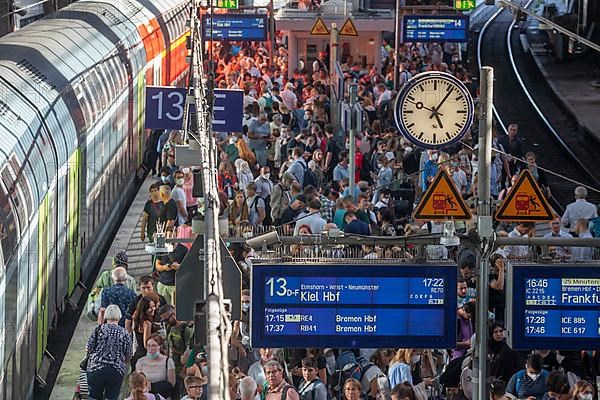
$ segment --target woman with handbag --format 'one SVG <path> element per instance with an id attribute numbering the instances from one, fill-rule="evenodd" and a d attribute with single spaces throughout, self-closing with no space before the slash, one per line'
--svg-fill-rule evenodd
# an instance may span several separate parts
<path id="1" fill-rule="evenodd" d="M 117 305 L 109 305 L 105 311 L 105 323 L 95 329 L 88 341 L 87 350 L 87 357 L 82 361 L 81 368 L 87 371 L 87 382 L 89 386 L 89 397 L 95 399 L 118 400 L 121 384 L 126 371 L 126 365 L 132 354 L 132 346 L 130 337 L 127 331 L 118 324 L 122 316 L 120 309 Z"/>
<path id="2" fill-rule="evenodd" d="M 157 334 L 152 334 L 146 342 L 147 355 L 138 360 L 136 364 L 136 371 L 144 373 L 151 384 L 150 393 L 159 394 L 166 398 L 171 396 L 175 386 L 176 380 L 175 366 L 173 360 L 167 355 L 162 354 L 160 350 L 164 342 L 161 336 Z"/>

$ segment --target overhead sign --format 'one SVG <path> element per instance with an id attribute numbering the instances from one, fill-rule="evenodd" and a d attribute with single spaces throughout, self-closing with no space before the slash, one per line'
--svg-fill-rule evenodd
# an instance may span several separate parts
<path id="1" fill-rule="evenodd" d="M 237 9 L 238 7 L 238 0 L 217 0 L 215 8 L 219 8 L 232 9 Z"/>
<path id="2" fill-rule="evenodd" d="M 251 341 L 253 347 L 373 348 L 392 347 L 399 343 L 408 348 L 453 348 L 456 343 L 456 299 L 457 265 L 333 265 L 323 264 L 305 265 L 300 268 L 296 264 L 270 265 L 253 264 L 252 283 Z"/>
<path id="3" fill-rule="evenodd" d="M 469 20 L 468 16 L 457 15 L 447 16 L 434 16 L 428 15 L 424 16 L 408 15 L 404 17 L 403 32 L 403 40 L 406 42 L 438 42 L 442 41 L 447 42 L 468 42 Z"/>
<path id="4" fill-rule="evenodd" d="M 413 214 L 414 220 L 442 220 L 446 219 L 463 220 L 468 220 L 472 218 L 468 208 L 454 183 L 447 173 L 442 170 L 440 170 L 427 190 L 418 205 Z"/>
<path id="5" fill-rule="evenodd" d="M 244 95 L 242 90 L 222 89 L 214 89 L 214 100 L 212 128 L 214 132 L 242 132 L 243 108 L 243 97 Z"/>
<path id="6" fill-rule="evenodd" d="M 348 18 L 345 22 L 341 28 L 339 32 L 339 35 L 352 36 L 358 36 L 358 32 L 356 28 L 352 19 Z"/>
<path id="7" fill-rule="evenodd" d="M 512 305 L 507 304 L 507 311 L 512 312 L 509 316 L 509 336 L 513 349 L 546 349 L 571 350 L 594 349 L 600 347 L 600 269 L 596 266 L 568 265 L 543 265 L 513 266 L 508 292 Z"/>
<path id="8" fill-rule="evenodd" d="M 470 11 L 476 8 L 476 1 L 474 0 L 454 0 L 454 9 L 460 11 Z"/>
<path id="9" fill-rule="evenodd" d="M 205 40 L 236 41 L 267 41 L 267 36 L 268 21 L 267 15 L 245 14 L 204 14 L 202 18 L 203 36 Z"/>
<path id="10" fill-rule="evenodd" d="M 331 34 L 321 17 L 317 17 L 317 18 L 311 29 L 310 34 L 313 35 L 327 35 Z"/>
<path id="11" fill-rule="evenodd" d="M 517 181 L 509 192 L 507 197 L 503 202 L 497 212 L 495 218 L 499 221 L 529 221 L 533 222 L 546 221 L 551 221 L 554 217 L 552 210 L 535 180 L 529 171 L 526 169 L 521 172 Z"/>
<path id="12" fill-rule="evenodd" d="M 180 130 L 182 127 L 186 95 L 186 89 L 178 87 L 154 86 L 146 86 L 145 119 L 145 129 L 161 129 Z"/>

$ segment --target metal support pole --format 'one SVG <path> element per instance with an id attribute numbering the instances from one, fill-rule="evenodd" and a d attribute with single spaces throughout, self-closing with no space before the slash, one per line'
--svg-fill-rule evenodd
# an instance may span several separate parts
<path id="1" fill-rule="evenodd" d="M 207 352 L 209 377 L 208 388 L 208 399 L 213 400 L 220 400 L 222 395 L 221 362 L 221 356 L 220 351 L 214 351 L 220 349 L 221 345 L 219 335 L 220 314 L 219 297 L 215 294 L 209 294 L 207 301 L 208 316 L 206 330 L 207 328 L 208 346 L 209 351 Z"/>
<path id="2" fill-rule="evenodd" d="M 337 24 L 334 22 L 331 23 L 330 46 L 330 51 L 329 70 L 331 83 L 336 78 L 335 74 L 336 68 L 336 63 L 338 60 L 338 37 Z M 337 94 L 331 98 L 335 99 L 331 104 L 330 108 L 331 116 L 331 121 L 335 128 L 339 128 L 340 124 L 340 113 L 341 109 L 340 104 L 343 99 L 338 99 Z"/>
<path id="3" fill-rule="evenodd" d="M 479 270 L 477 312 L 476 340 L 473 375 L 473 400 L 487 400 L 487 350 L 489 294 L 488 258 L 491 252 L 491 247 L 488 241 L 493 235 L 491 216 L 490 175 L 492 139 L 493 95 L 493 67 L 483 67 L 480 72 L 480 85 L 482 112 L 480 121 L 479 140 L 478 193 L 478 232 L 482 245 L 479 261 Z"/>
<path id="4" fill-rule="evenodd" d="M 355 175 L 356 167 L 355 162 L 356 146 L 355 139 L 358 120 L 358 116 L 356 111 L 356 107 L 358 94 L 358 84 L 351 84 L 349 87 L 349 91 L 351 114 L 349 137 L 349 186 L 350 194 L 354 199 L 355 195 Z"/>
<path id="5" fill-rule="evenodd" d="M 276 54 L 276 49 L 275 28 L 274 5 L 274 0 L 270 0 L 270 20 L 269 18 L 270 24 L 269 23 L 270 33 L 270 44 L 271 50 L 270 54 L 271 58 L 271 63 L 275 62 L 274 61 L 274 58 Z"/>
<path id="6" fill-rule="evenodd" d="M 402 31 L 404 14 L 405 0 L 396 0 L 395 21 L 395 37 L 394 50 L 395 56 L 394 69 L 394 88 L 397 92 L 399 89 L 399 81 L 400 75 L 399 66 L 401 61 L 400 54 L 400 44 L 402 40 Z"/>

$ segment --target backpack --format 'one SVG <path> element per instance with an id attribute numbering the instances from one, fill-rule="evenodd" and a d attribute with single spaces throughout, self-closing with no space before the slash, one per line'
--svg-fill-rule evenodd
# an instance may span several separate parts
<path id="1" fill-rule="evenodd" d="M 362 376 L 371 368 L 376 366 L 374 364 L 363 357 L 356 357 L 352 351 L 344 351 L 337 357 L 336 362 L 337 385 L 334 387 L 334 391 L 338 399 L 343 399 L 343 388 L 346 380 L 353 378 L 361 382 Z M 362 393 L 363 397 L 366 393 Z M 335 376 L 334 381 L 335 383 Z"/>
<path id="2" fill-rule="evenodd" d="M 265 208 L 265 217 L 263 220 L 262 225 L 264 226 L 268 226 L 272 225 L 271 209 L 270 202 L 270 195 L 266 197 L 268 198 L 263 200 Z M 253 207 L 258 215 L 258 199 L 260 198 L 257 194 L 251 205 L 252 209 Z"/>
<path id="3" fill-rule="evenodd" d="M 281 395 L 281 400 L 286 400 L 287 396 L 287 392 L 291 389 L 296 390 L 292 385 L 287 384 L 282 390 Z M 263 389 L 260 395 L 261 400 L 265 400 L 268 392 L 268 382 L 263 383 Z"/>
<path id="4" fill-rule="evenodd" d="M 444 371 L 440 377 L 440 383 L 443 387 L 448 388 L 455 388 L 459 387 L 460 383 L 460 379 L 462 372 L 462 364 L 466 356 L 463 356 L 450 361 L 447 365 Z"/>
<path id="5" fill-rule="evenodd" d="M 600 237 L 600 217 L 597 217 L 589 219 L 589 222 L 593 223 L 591 231 L 592 236 L 596 238 Z"/>
<path id="6" fill-rule="evenodd" d="M 302 164 L 304 171 L 303 188 L 309 185 L 310 185 L 317 189 L 319 188 L 318 181 L 318 179 L 314 172 L 310 169 L 305 161 L 303 161 Z"/>
<path id="7" fill-rule="evenodd" d="M 310 391 L 306 392 L 302 391 L 301 393 L 299 390 L 300 398 L 302 400 L 315 400 L 316 396 L 316 392 L 319 385 L 319 384 L 324 385 L 320 379 L 316 378 L 315 380 L 310 382 L 305 386 L 310 386 L 312 383 L 312 388 Z M 330 400 L 330 396 L 328 392 L 327 395 L 327 399 Z"/>

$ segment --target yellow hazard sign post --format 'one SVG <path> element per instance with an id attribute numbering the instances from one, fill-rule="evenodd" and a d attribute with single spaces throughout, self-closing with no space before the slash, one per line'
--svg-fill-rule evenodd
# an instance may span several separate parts
<path id="1" fill-rule="evenodd" d="M 499 221 L 509 221 L 530 222 L 551 221 L 554 217 L 552 210 L 538 185 L 529 170 L 525 169 L 520 174 L 516 182 L 509 191 L 507 198 L 503 201 L 496 214 L 495 219 Z"/>
<path id="2" fill-rule="evenodd" d="M 339 35 L 350 36 L 359 36 L 358 32 L 352 19 L 348 18 L 345 22 L 341 28 L 339 32 Z"/>
<path id="3" fill-rule="evenodd" d="M 437 174 L 413 213 L 414 220 L 443 220 L 447 219 L 462 220 L 468 220 L 472 218 L 468 208 L 454 183 L 445 171 L 440 170 Z"/>
<path id="4" fill-rule="evenodd" d="M 317 19 L 313 25 L 310 32 L 311 35 L 329 35 L 330 33 L 321 17 L 317 17 Z"/>

